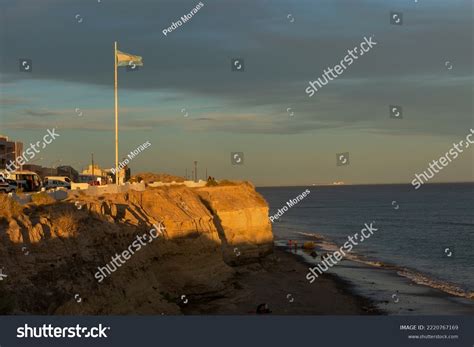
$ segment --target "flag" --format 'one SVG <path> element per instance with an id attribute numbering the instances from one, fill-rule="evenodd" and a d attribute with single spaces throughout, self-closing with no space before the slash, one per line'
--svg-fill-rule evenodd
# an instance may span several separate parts
<path id="1" fill-rule="evenodd" d="M 144 59 L 140 56 L 130 54 L 122 52 L 118 50 L 117 51 L 117 56 L 116 54 L 117 62 L 117 66 L 128 66 L 132 65 L 139 66 L 143 66 L 143 62 L 142 59 Z"/>

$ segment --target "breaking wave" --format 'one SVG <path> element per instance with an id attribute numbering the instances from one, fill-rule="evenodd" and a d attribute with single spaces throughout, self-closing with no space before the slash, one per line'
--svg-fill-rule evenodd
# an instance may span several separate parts
<path id="1" fill-rule="evenodd" d="M 474 299 L 474 292 L 460 288 L 458 285 L 449 282 L 436 279 L 428 275 L 412 269 L 376 260 L 372 260 L 353 252 L 349 253 L 346 253 L 346 258 L 350 260 L 365 264 L 370 266 L 392 270 L 398 275 L 409 279 L 417 284 L 437 289 L 449 294 L 460 297 L 470 299 Z M 297 232 L 299 235 L 317 240 L 317 244 L 322 251 L 331 252 L 338 250 L 339 246 L 318 233 Z"/>

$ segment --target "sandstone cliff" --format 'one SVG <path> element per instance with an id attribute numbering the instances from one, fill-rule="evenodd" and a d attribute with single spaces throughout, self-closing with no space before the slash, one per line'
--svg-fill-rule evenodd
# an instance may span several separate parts
<path id="1" fill-rule="evenodd" d="M 0 314 L 178 314 L 187 302 L 223 297 L 233 290 L 234 265 L 259 261 L 262 256 L 272 252 L 273 238 L 269 221 L 267 204 L 251 185 L 246 183 L 234 186 L 223 186 L 192 189 L 182 186 L 155 188 L 144 191 L 105 195 L 93 198 L 74 192 L 64 201 L 38 205 L 31 203 L 15 212 L 10 201 L 4 198 L 0 209 L 0 266 L 8 277 L 0 281 Z M 157 238 L 136 252 L 122 265 L 100 282 L 95 277 L 99 267 L 104 267 L 114 255 L 128 249 L 138 237 L 161 223 L 167 228 Z"/>

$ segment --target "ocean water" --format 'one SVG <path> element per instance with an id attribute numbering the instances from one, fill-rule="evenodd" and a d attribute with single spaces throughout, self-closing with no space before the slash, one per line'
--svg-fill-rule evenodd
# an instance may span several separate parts
<path id="1" fill-rule="evenodd" d="M 293 199 L 307 189 L 311 191 L 309 195 L 287 211 L 277 221 L 273 222 L 273 230 L 277 244 L 285 244 L 289 239 L 301 241 L 311 239 L 312 234 L 324 237 L 324 243 L 339 247 L 351 236 L 362 229 L 365 223 L 372 223 L 378 230 L 368 239 L 354 247 L 350 256 L 373 266 L 390 269 L 400 277 L 454 294 L 459 297 L 471 297 L 474 284 L 474 184 L 470 183 L 463 184 L 438 184 L 424 185 L 418 191 L 409 185 L 332 186 L 257 188 L 270 205 L 270 216 L 286 205 L 287 200 Z"/>

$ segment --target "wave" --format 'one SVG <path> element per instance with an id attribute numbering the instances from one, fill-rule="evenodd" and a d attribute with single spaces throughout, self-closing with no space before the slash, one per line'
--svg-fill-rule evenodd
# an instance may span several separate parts
<path id="1" fill-rule="evenodd" d="M 474 292 L 470 291 L 466 291 L 454 284 L 447 282 L 434 279 L 426 275 L 419 272 L 408 269 L 402 269 L 396 272 L 399 275 L 408 278 L 414 282 L 418 284 L 423 285 L 441 290 L 452 295 L 470 299 L 474 299 Z"/>
<path id="2" fill-rule="evenodd" d="M 353 252 L 349 253 L 346 253 L 346 259 L 365 264 L 370 266 L 392 270 L 398 275 L 402 277 L 407 278 L 417 284 L 437 289 L 449 294 L 460 297 L 470 299 L 474 299 L 474 292 L 463 289 L 456 284 L 434 278 L 426 274 L 420 272 L 416 270 L 405 267 L 395 265 L 377 260 L 368 259 L 363 256 Z M 322 251 L 331 252 L 339 250 L 339 246 L 322 235 L 317 233 L 295 232 L 298 234 L 310 238 L 312 238 L 318 241 L 318 246 Z"/>

